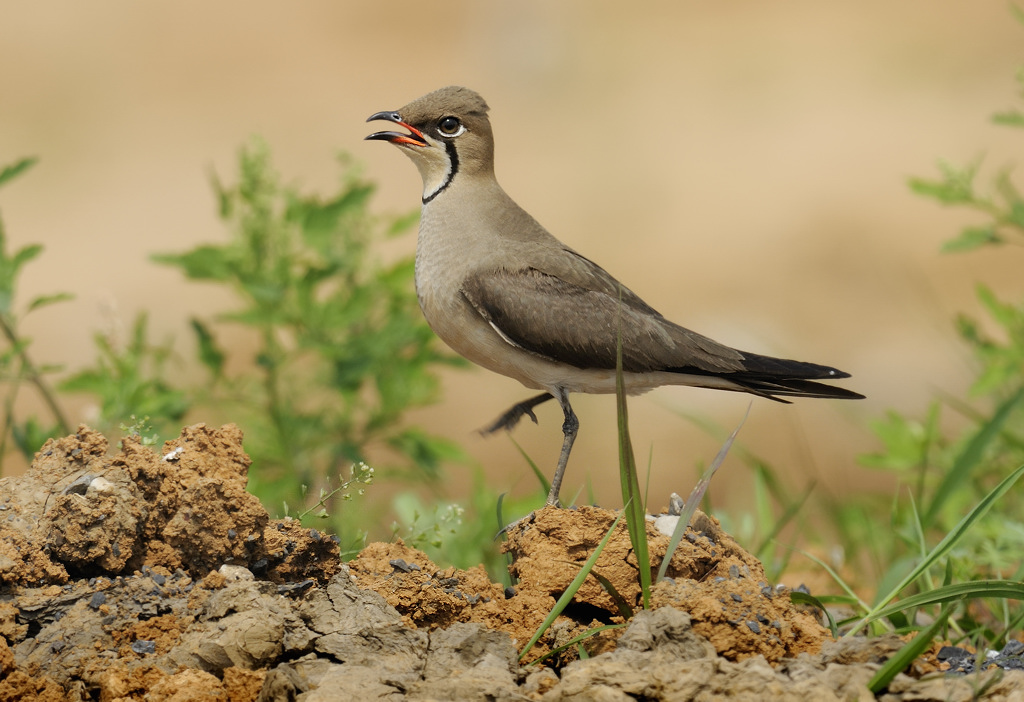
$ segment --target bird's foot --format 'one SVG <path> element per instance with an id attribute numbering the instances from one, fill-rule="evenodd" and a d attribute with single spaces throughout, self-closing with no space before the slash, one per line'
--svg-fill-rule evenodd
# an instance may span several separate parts
<path id="1" fill-rule="evenodd" d="M 494 422 L 483 429 L 479 430 L 482 435 L 489 435 L 502 429 L 510 431 L 515 427 L 524 416 L 528 416 L 535 424 L 539 422 L 532 408 L 552 398 L 552 394 L 544 393 L 514 405 Z"/>

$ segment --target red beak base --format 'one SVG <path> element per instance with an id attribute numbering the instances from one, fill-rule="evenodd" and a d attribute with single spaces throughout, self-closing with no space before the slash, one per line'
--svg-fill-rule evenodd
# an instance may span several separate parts
<path id="1" fill-rule="evenodd" d="M 367 121 L 383 120 L 392 122 L 399 126 L 409 130 L 410 134 L 406 134 L 401 132 L 389 131 L 376 132 L 364 138 L 367 140 L 382 140 L 398 145 L 406 145 L 418 147 L 425 147 L 429 145 L 422 132 L 416 128 L 403 121 L 399 113 L 394 111 L 382 111 L 370 116 Z"/>

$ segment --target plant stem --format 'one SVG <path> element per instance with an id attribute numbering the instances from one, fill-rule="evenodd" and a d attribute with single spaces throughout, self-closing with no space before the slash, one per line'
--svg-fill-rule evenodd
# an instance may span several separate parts
<path id="1" fill-rule="evenodd" d="M 54 417 L 63 436 L 71 433 L 70 426 L 54 395 L 48 385 L 44 382 L 41 374 L 29 358 L 25 349 L 19 342 L 13 327 L 12 320 L 8 315 L 0 315 L 0 328 L 16 352 L 22 364 L 24 375 L 37 389 L 42 397 L 44 402 Z"/>

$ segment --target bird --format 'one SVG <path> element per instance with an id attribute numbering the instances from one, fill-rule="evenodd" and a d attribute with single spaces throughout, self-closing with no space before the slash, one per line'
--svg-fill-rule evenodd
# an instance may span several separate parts
<path id="1" fill-rule="evenodd" d="M 525 415 L 536 423 L 535 406 L 555 398 L 563 411 L 563 442 L 546 502 L 559 507 L 560 488 L 580 422 L 569 401 L 572 393 L 616 393 L 617 355 L 621 346 L 621 370 L 626 393 L 639 394 L 663 385 L 682 385 L 748 393 L 788 404 L 787 397 L 862 399 L 862 394 L 816 381 L 848 378 L 850 374 L 828 366 L 761 355 L 732 348 L 669 321 L 601 267 L 554 237 L 506 193 L 495 178 L 494 139 L 486 102 L 475 90 L 451 85 L 425 95 L 396 110 L 374 112 L 366 122 L 387 121 L 405 131 L 377 131 L 365 139 L 392 143 L 414 162 L 422 178 L 421 214 L 415 254 L 415 287 L 420 307 L 429 326 L 450 348 L 473 363 L 543 392 L 515 405 L 481 432 L 487 434 L 514 428 Z"/>

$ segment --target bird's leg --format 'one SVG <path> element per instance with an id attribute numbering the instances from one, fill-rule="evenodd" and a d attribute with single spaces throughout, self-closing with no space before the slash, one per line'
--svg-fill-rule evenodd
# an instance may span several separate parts
<path id="1" fill-rule="evenodd" d="M 564 436 L 563 444 L 554 476 L 553 477 L 546 505 L 559 506 L 559 492 L 569 456 L 579 428 L 579 421 L 572 409 L 568 397 L 568 391 L 558 387 L 556 396 L 562 408 L 565 417 L 562 429 Z"/>
<path id="2" fill-rule="evenodd" d="M 518 423 L 524 415 L 529 416 L 536 425 L 537 419 L 533 411 L 534 407 L 553 398 L 553 395 L 549 393 L 543 393 L 519 403 L 514 406 L 502 415 L 494 422 L 490 425 L 480 430 L 480 433 L 485 435 L 490 434 L 502 429 L 511 431 Z"/>

